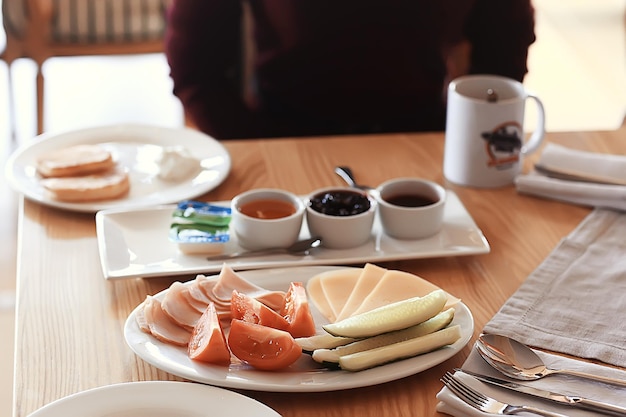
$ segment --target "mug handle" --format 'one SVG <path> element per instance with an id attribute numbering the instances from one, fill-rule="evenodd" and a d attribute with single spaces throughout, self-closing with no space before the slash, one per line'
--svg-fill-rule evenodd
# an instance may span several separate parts
<path id="1" fill-rule="evenodd" d="M 530 154 L 536 151 L 539 147 L 543 141 L 545 134 L 545 113 L 543 104 L 541 100 L 535 95 L 530 94 L 526 97 L 535 101 L 537 108 L 537 126 L 535 130 L 528 140 L 524 144 L 521 149 L 521 153 L 524 155 Z"/>

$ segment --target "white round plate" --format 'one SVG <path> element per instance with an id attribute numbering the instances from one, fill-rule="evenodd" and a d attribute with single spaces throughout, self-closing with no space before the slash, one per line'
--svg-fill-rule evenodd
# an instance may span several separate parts
<path id="1" fill-rule="evenodd" d="M 206 385 L 186 382 L 162 381 L 148 381 L 115 384 L 92 389 L 68 396 L 48 404 L 33 413 L 28 417 L 48 417 L 71 416 L 96 417 L 206 417 L 209 409 L 211 415 L 233 415 L 267 417 L 281 417 L 278 413 L 265 405 L 250 398 L 231 391 Z"/>
<path id="2" fill-rule="evenodd" d="M 354 372 L 325 368 L 315 362 L 307 355 L 303 354 L 300 359 L 286 370 L 270 372 L 257 370 L 249 366 L 233 362 L 229 367 L 199 363 L 189 359 L 186 349 L 161 342 L 150 335 L 140 330 L 136 322 L 136 315 L 140 305 L 130 314 L 126 322 L 124 332 L 127 344 L 142 359 L 160 369 L 183 378 L 195 381 L 228 388 L 273 392 L 316 392 L 340 390 L 374 385 L 398 379 L 421 372 L 439 364 L 455 355 L 469 342 L 474 330 L 474 323 L 471 311 L 462 303 L 458 303 L 452 325 L 459 324 L 461 328 L 462 338 L 452 345 L 425 354 L 358 372 Z M 306 267 L 244 271 L 238 272 L 241 276 L 262 287 L 274 290 L 287 290 L 291 281 L 299 281 L 305 283 L 314 276 L 325 271 L 342 268 L 338 266 L 310 266 Z M 318 327 L 327 322 L 311 302 L 310 304 L 313 316 Z M 154 296 L 161 300 L 167 289 Z"/>
<path id="3" fill-rule="evenodd" d="M 40 136 L 16 150 L 10 157 L 5 168 L 8 182 L 17 191 L 23 193 L 26 198 L 54 207 L 79 212 L 92 212 L 119 207 L 136 208 L 172 203 L 199 196 L 211 190 L 223 182 L 231 169 L 231 159 L 226 149 L 216 140 L 207 135 L 195 130 L 185 128 L 179 129 L 129 124 L 93 128 Z M 64 202 L 52 199 L 40 183 L 40 177 L 36 171 L 36 162 L 37 158 L 50 152 L 78 144 L 99 144 L 111 151 L 116 162 L 128 169 L 131 185 L 129 194 L 119 199 L 84 203 Z M 174 181 L 166 181 L 159 178 L 156 161 L 164 147 L 183 147 L 192 155 L 200 160 L 201 169 L 187 178 Z"/>

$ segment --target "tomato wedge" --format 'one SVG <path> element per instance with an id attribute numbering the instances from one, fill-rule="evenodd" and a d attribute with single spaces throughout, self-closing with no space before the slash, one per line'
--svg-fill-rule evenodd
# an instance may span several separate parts
<path id="1" fill-rule="evenodd" d="M 234 290 L 231 299 L 231 318 L 283 330 L 288 330 L 289 324 L 285 318 L 259 301 L 243 293 Z"/>
<path id="2" fill-rule="evenodd" d="M 288 330 L 294 338 L 301 337 L 306 337 L 313 336 L 316 332 L 315 324 L 310 309 L 304 285 L 300 282 L 291 282 L 289 289 L 285 296 L 284 305 L 279 313 L 285 318 L 289 325 Z"/>
<path id="3" fill-rule="evenodd" d="M 188 354 L 191 359 L 215 364 L 228 365 L 231 357 L 225 336 L 222 328 L 213 302 L 211 302 L 201 316 L 193 329 L 188 346 Z"/>
<path id="4" fill-rule="evenodd" d="M 276 370 L 283 369 L 294 363 L 302 355 L 302 350 L 295 340 L 288 332 L 236 319 L 233 318 L 228 338 L 228 344 L 233 354 L 242 361 L 260 370 Z"/>

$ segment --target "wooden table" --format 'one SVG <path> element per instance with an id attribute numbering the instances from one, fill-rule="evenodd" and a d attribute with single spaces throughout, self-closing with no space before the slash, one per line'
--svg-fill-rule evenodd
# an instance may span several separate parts
<path id="1" fill-rule="evenodd" d="M 208 200 L 227 200 L 244 190 L 260 187 L 279 187 L 301 195 L 323 186 L 343 184 L 332 170 L 337 165 L 350 165 L 361 183 L 375 185 L 395 176 L 418 176 L 436 181 L 456 192 L 490 243 L 491 253 L 484 255 L 390 262 L 382 266 L 416 273 L 460 297 L 471 310 L 475 319 L 475 333 L 469 345 L 453 358 L 425 372 L 383 385 L 328 393 L 288 393 L 244 392 L 286 416 L 437 416 L 435 395 L 441 387 L 439 379 L 444 372 L 462 364 L 480 330 L 524 280 L 568 233 L 589 213 L 590 209 L 517 194 L 513 186 L 496 189 L 464 188 L 447 183 L 442 174 L 443 133 L 236 141 L 224 142 L 233 159 L 233 170 L 224 183 L 202 198 Z M 120 382 L 180 379 L 143 362 L 126 346 L 122 331 L 127 316 L 147 295 L 159 292 L 181 277 L 108 281 L 103 278 L 99 262 L 94 215 L 58 210 L 24 200 L 20 210 L 14 396 L 14 417 L 25 416 L 52 401 L 83 390 Z M 626 129 L 608 132 L 551 133 L 548 140 L 579 149 L 626 154 Z"/>

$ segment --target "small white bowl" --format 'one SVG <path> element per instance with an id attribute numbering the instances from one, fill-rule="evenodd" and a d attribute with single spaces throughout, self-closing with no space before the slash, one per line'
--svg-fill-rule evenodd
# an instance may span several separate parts
<path id="1" fill-rule="evenodd" d="M 239 245 L 249 250 L 254 250 L 272 248 L 286 248 L 297 240 L 301 230 L 305 209 L 302 199 L 285 190 L 264 188 L 265 189 L 254 189 L 237 195 L 231 202 L 232 215 L 231 230 L 237 238 Z M 251 204 L 256 204 L 263 201 L 277 203 L 274 207 L 286 204 L 292 208 L 292 212 L 282 217 L 274 218 L 263 218 L 263 208 L 252 209 L 252 211 L 261 215 L 250 215 L 243 212 Z M 273 206 L 270 204 L 264 205 L 265 208 Z"/>
<path id="2" fill-rule="evenodd" d="M 383 230 L 388 236 L 399 239 L 414 240 L 425 238 L 437 233 L 442 229 L 444 209 L 446 200 L 446 192 L 444 188 L 434 182 L 418 178 L 397 178 L 385 182 L 377 187 L 376 197 L 379 207 L 379 215 Z"/>
<path id="3" fill-rule="evenodd" d="M 359 189 L 347 187 L 327 187 L 315 191 L 308 195 L 306 202 L 306 217 L 308 226 L 311 236 L 317 236 L 321 238 L 323 247 L 334 249 L 345 249 L 359 246 L 367 242 L 371 235 L 377 205 L 376 200 L 367 193 Z M 367 199 L 369 206 L 366 210 L 358 214 L 344 215 L 337 215 L 322 213 L 314 208 L 315 202 L 318 197 L 331 193 L 337 193 L 353 195 Z"/>

